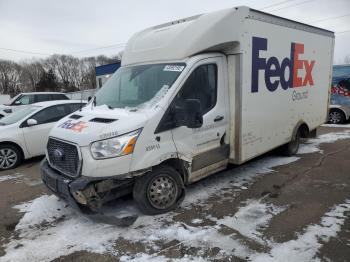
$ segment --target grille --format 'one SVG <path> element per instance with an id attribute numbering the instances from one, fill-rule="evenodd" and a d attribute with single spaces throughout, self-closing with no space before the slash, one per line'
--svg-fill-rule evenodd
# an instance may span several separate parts
<path id="1" fill-rule="evenodd" d="M 47 148 L 48 156 L 50 165 L 54 168 L 66 175 L 71 176 L 77 176 L 79 172 L 80 167 L 80 163 L 81 163 L 78 151 L 77 146 L 58 140 L 51 138 L 50 137 L 48 141 Z"/>

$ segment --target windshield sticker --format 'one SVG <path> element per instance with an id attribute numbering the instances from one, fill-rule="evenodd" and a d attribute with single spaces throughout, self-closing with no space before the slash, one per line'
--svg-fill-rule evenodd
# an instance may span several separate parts
<path id="1" fill-rule="evenodd" d="M 166 65 L 163 70 L 164 71 L 171 71 L 178 72 L 182 72 L 184 68 L 184 66 L 174 65 Z"/>
<path id="2" fill-rule="evenodd" d="M 89 127 L 85 124 L 87 123 L 82 121 L 76 122 L 74 124 L 73 120 L 68 120 L 58 126 L 59 127 L 66 129 L 68 129 L 75 132 L 82 132 L 83 129 Z"/>

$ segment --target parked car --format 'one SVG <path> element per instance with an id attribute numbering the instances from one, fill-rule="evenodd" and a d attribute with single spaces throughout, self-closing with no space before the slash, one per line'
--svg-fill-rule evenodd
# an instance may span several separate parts
<path id="1" fill-rule="evenodd" d="M 58 100 L 68 100 L 69 98 L 66 94 L 62 93 L 52 92 L 32 92 L 30 93 L 23 93 L 19 94 L 13 98 L 7 103 L 3 105 L 0 105 L 0 118 L 1 118 L 23 107 L 23 106 L 35 103 L 47 101 Z"/>
<path id="2" fill-rule="evenodd" d="M 23 159 L 27 159 L 44 154 L 48 135 L 55 122 L 77 110 L 86 104 L 85 103 L 77 100 L 61 100 L 57 101 L 48 101 L 29 105 L 18 110 L 11 114 L 0 119 L 0 170 L 10 169 L 19 165 Z"/>
<path id="3" fill-rule="evenodd" d="M 350 73 L 350 65 L 334 65 L 333 68 L 333 73 L 331 93 L 330 106 L 329 111 L 328 122 L 332 124 L 342 124 L 350 119 L 350 77 L 349 79 Z"/>

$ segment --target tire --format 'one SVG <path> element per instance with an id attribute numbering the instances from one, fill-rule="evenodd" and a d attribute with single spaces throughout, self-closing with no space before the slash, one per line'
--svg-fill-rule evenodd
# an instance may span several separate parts
<path id="1" fill-rule="evenodd" d="M 328 122 L 332 124 L 343 124 L 345 121 L 345 115 L 341 110 L 333 109 L 331 111 L 330 109 L 329 115 Z"/>
<path id="2" fill-rule="evenodd" d="M 288 143 L 281 147 L 283 156 L 290 156 L 295 155 L 298 151 L 300 143 L 300 130 L 298 130 L 293 139 Z"/>
<path id="3" fill-rule="evenodd" d="M 9 144 L 3 144 L 1 145 L 0 146 L 0 171 L 3 170 L 7 170 L 12 169 L 16 167 L 22 162 L 23 158 L 23 156 L 20 150 L 16 146 Z"/>
<path id="4" fill-rule="evenodd" d="M 184 185 L 180 174 L 173 168 L 169 166 L 161 166 L 154 169 L 150 172 L 138 178 L 135 182 L 133 190 L 133 197 L 139 208 L 144 214 L 151 215 L 155 215 L 165 213 L 175 209 L 182 201 L 184 198 Z"/>

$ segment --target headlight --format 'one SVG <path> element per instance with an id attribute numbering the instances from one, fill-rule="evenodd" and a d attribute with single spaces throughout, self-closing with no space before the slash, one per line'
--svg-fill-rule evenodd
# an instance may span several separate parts
<path id="1" fill-rule="evenodd" d="M 104 140 L 93 142 L 90 149 L 92 155 L 95 159 L 99 159 L 116 157 L 131 154 L 133 151 L 138 137 L 141 131 L 141 129 L 135 131 L 116 137 L 111 138 Z"/>
<path id="2" fill-rule="evenodd" d="M 12 109 L 4 109 L 3 111 L 6 113 L 10 114 L 11 112 L 12 114 Z"/>

